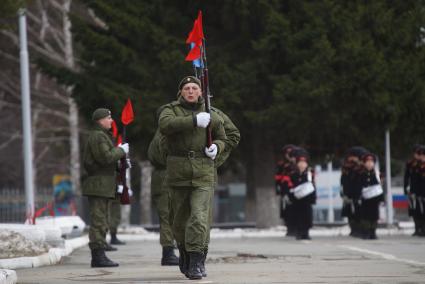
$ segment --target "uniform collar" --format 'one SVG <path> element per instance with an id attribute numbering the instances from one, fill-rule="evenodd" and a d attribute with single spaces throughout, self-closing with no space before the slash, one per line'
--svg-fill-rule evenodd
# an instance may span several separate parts
<path id="1" fill-rule="evenodd" d="M 204 100 L 203 97 L 200 97 L 198 101 L 199 102 L 193 103 L 188 103 L 181 95 L 178 99 L 179 103 L 185 108 L 191 110 L 198 110 L 202 108 L 204 104 Z"/>
<path id="2" fill-rule="evenodd" d="M 102 127 L 97 123 L 96 122 L 93 128 L 94 130 L 98 130 L 103 132 L 112 137 L 112 133 L 111 130 L 108 130 Z"/>

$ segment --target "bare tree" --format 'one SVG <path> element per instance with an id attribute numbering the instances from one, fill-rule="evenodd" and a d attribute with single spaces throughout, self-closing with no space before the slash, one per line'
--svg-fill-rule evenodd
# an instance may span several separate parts
<path id="1" fill-rule="evenodd" d="M 77 105 L 71 96 L 72 88 L 59 85 L 56 81 L 43 74 L 33 62 L 31 66 L 32 120 L 32 125 L 34 148 L 34 162 L 37 183 L 50 183 L 52 174 L 60 172 L 70 172 L 73 185 L 77 193 L 80 193 L 80 158 L 79 135 L 79 118 Z M 0 167 L 0 172 L 7 176 L 8 183 L 19 183 L 19 178 L 21 174 L 22 163 L 11 163 L 12 160 L 19 160 L 22 156 L 21 144 L 22 140 L 19 114 L 20 110 L 19 67 L 19 38 L 17 30 L 0 30 L 0 64 L 5 68 L 0 70 L 0 150 L 2 164 L 6 167 Z M 28 24 L 28 39 L 30 59 L 42 58 L 58 66 L 67 68 L 74 71 L 76 67 L 72 43 L 71 22 L 68 16 L 71 10 L 72 0 L 37 0 L 31 2 L 27 10 Z M 14 172 L 16 176 L 10 177 L 8 172 Z"/>

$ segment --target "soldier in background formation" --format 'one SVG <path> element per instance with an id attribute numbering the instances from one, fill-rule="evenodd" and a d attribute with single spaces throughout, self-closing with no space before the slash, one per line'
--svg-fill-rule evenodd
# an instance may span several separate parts
<path id="1" fill-rule="evenodd" d="M 368 151 L 362 147 L 352 147 L 347 153 L 342 166 L 341 175 L 341 196 L 343 200 L 342 215 L 343 217 L 347 217 L 351 231 L 349 236 L 356 237 L 361 237 L 360 215 L 361 195 L 361 185 L 358 178 L 362 169 L 361 157 Z"/>
<path id="2" fill-rule="evenodd" d="M 413 154 L 413 158 L 407 162 L 405 170 L 404 181 L 404 192 L 408 197 L 409 204 L 409 208 L 408 213 L 413 218 L 415 226 L 415 230 L 412 236 L 425 236 L 425 145 L 415 145 Z"/>
<path id="3" fill-rule="evenodd" d="M 155 135 L 148 148 L 148 158 L 153 166 L 153 170 L 151 174 L 151 192 L 152 200 L 158 214 L 160 227 L 160 243 L 162 247 L 162 252 L 161 265 L 166 266 L 179 265 L 179 259 L 174 252 L 174 239 L 171 227 L 172 223 L 172 215 L 170 203 L 171 203 L 170 196 L 170 192 L 169 188 L 165 182 L 166 164 L 166 149 L 164 149 L 165 137 L 160 132 L 158 128 Z M 161 108 L 157 111 L 159 116 Z"/>
<path id="4" fill-rule="evenodd" d="M 111 200 L 116 198 L 117 186 L 117 162 L 129 152 L 129 145 L 126 143 L 114 147 L 114 140 L 110 131 L 112 123 L 111 113 L 108 109 L 100 108 L 93 112 L 92 118 L 94 125 L 93 129 L 91 130 L 84 149 L 83 165 L 85 172 L 82 185 L 82 194 L 88 198 L 90 218 L 89 243 L 92 257 L 91 262 L 91 267 L 111 267 L 118 266 L 118 263 L 113 262 L 104 254 L 107 247 L 106 236 L 108 228 L 108 213 Z"/>
<path id="5" fill-rule="evenodd" d="M 314 174 L 308 164 L 309 158 L 308 152 L 304 149 L 293 145 L 287 145 L 282 148 L 283 160 L 279 161 L 276 170 L 275 178 L 276 188 L 276 194 L 281 195 L 281 217 L 284 221 L 287 228 L 287 236 L 296 236 L 296 240 L 306 240 L 310 239 L 309 230 L 312 226 L 313 222 L 313 213 L 312 206 L 316 201 L 316 192 L 314 182 Z"/>
<path id="6" fill-rule="evenodd" d="M 341 195 L 343 202 L 342 216 L 348 218 L 351 231 L 350 236 L 366 239 L 377 239 L 376 233 L 377 223 L 379 217 L 379 205 L 383 200 L 383 193 L 379 173 L 375 170 L 376 156 L 362 147 L 353 147 L 347 152 L 342 169 L 341 182 Z"/>

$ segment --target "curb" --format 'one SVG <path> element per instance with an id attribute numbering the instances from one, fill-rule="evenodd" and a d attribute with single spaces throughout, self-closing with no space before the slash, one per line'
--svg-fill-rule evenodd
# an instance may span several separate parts
<path id="1" fill-rule="evenodd" d="M 283 227 L 276 227 L 271 229 L 213 229 L 211 231 L 210 239 L 233 239 L 252 238 L 275 237 L 282 238 L 286 236 L 286 229 Z M 343 226 L 341 227 L 331 229 L 319 227 L 314 228 L 310 230 L 310 237 L 348 237 L 350 232 L 349 226 Z M 130 241 L 134 240 L 141 241 L 152 241 L 159 240 L 159 233 L 147 232 L 149 233 L 138 233 L 131 230 L 120 230 L 119 238 L 125 241 Z M 377 231 L 378 236 L 402 236 L 411 235 L 414 229 L 407 227 L 405 228 L 378 228 Z"/>
<path id="2" fill-rule="evenodd" d="M 0 269 L 0 284 L 12 284 L 17 283 L 17 276 L 15 271 L 14 270 Z"/>
<path id="3" fill-rule="evenodd" d="M 82 237 L 66 240 L 63 248 L 52 248 L 46 253 L 38 256 L 30 257 L 22 257 L 6 259 L 0 259 L 0 284 L 16 283 L 17 279 L 16 272 L 8 269 L 12 269 L 33 268 L 43 266 L 56 264 L 61 261 L 62 257 L 67 256 L 77 249 L 83 247 L 87 245 L 89 241 L 87 235 Z"/>

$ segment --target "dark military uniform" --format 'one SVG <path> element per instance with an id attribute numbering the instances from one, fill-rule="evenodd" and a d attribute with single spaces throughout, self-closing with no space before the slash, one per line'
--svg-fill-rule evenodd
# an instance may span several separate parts
<path id="1" fill-rule="evenodd" d="M 104 251 L 107 246 L 106 239 L 106 235 L 108 228 L 108 215 L 109 203 L 116 195 L 116 181 L 117 161 L 121 158 L 125 156 L 125 152 L 121 149 L 114 146 L 112 135 L 108 130 L 104 129 L 100 126 L 96 125 L 89 135 L 84 152 L 83 165 L 87 175 L 83 180 L 82 189 L 82 194 L 88 197 L 91 224 L 89 232 L 89 246 L 92 251 L 92 267 L 94 259 L 96 267 L 96 259 L 102 262 L 105 258 Z"/>
<path id="2" fill-rule="evenodd" d="M 416 194 L 418 191 L 420 184 L 420 172 L 419 174 L 420 166 L 420 161 L 416 159 L 413 159 L 406 163 L 404 178 L 404 192 L 408 197 L 409 205 L 408 212 L 409 216 L 413 218 L 415 226 L 415 230 L 414 235 L 419 235 L 421 229 L 418 224 L 419 219 L 417 217 L 415 213 L 416 209 Z"/>
<path id="3" fill-rule="evenodd" d="M 349 236 L 360 237 L 360 206 L 361 194 L 362 186 L 360 180 L 360 173 L 361 167 L 357 162 L 345 161 L 345 162 L 342 168 L 341 181 L 341 196 L 343 200 L 342 215 L 343 217 L 347 217 L 351 231 Z"/>
<path id="4" fill-rule="evenodd" d="M 295 167 L 293 163 L 286 160 L 279 161 L 276 167 L 275 178 L 275 184 L 276 192 L 280 197 L 280 216 L 284 221 L 287 228 L 287 236 L 296 236 L 296 225 L 294 213 L 294 207 L 289 197 L 290 193 L 289 191 L 293 186 L 290 178 L 295 172 Z"/>
<path id="5" fill-rule="evenodd" d="M 376 234 L 377 222 L 379 218 L 379 205 L 384 199 L 383 193 L 377 196 L 370 198 L 366 198 L 362 192 L 361 206 L 360 209 L 360 213 L 362 232 L 362 237 L 365 239 L 375 239 L 377 238 Z M 380 185 L 379 173 L 374 170 L 376 169 L 368 170 L 364 168 L 360 176 L 360 180 L 362 187 L 362 191 L 367 188 L 373 186 Z"/>
<path id="6" fill-rule="evenodd" d="M 183 253 L 189 257 L 190 266 L 199 267 L 203 257 L 203 253 L 209 232 L 209 221 L 211 201 L 215 180 L 215 162 L 205 155 L 206 133 L 204 128 L 196 127 L 196 114 L 205 111 L 204 101 L 201 97 L 197 103 L 187 103 L 182 96 L 178 100 L 165 106 L 159 117 L 159 125 L 161 133 L 166 137 L 167 153 L 166 180 L 171 189 L 172 206 L 174 214 L 172 229 L 180 251 L 180 259 Z M 226 135 L 221 118 L 215 112 L 211 112 L 211 123 L 213 142 L 218 148 L 218 157 L 225 148 Z"/>
<path id="7" fill-rule="evenodd" d="M 301 198 L 297 198 L 294 193 L 297 187 L 307 183 L 312 183 L 314 187 L 313 174 L 311 169 L 307 168 L 304 172 L 300 172 L 297 168 L 290 176 L 292 185 L 289 196 L 293 204 L 294 219 L 296 230 L 296 238 L 299 240 L 310 239 L 309 233 L 309 229 L 313 226 L 313 210 L 312 205 L 316 203 L 316 190 L 306 196 Z"/>
<path id="8" fill-rule="evenodd" d="M 418 233 L 417 235 L 422 237 L 425 236 L 425 163 L 422 159 L 418 166 L 418 172 L 419 176 L 418 181 L 418 185 L 415 191 L 413 192 L 414 196 L 414 208 L 413 215 L 416 220 L 417 225 L 418 229 Z M 425 148 L 422 148 L 420 154 L 421 156 L 425 155 Z"/>
<path id="9" fill-rule="evenodd" d="M 163 249 L 162 254 L 161 265 L 178 265 L 178 259 L 174 253 L 174 240 L 171 226 L 172 222 L 172 218 L 170 194 L 169 188 L 165 182 L 166 166 L 166 161 L 165 138 L 158 129 L 155 134 L 155 135 L 148 148 L 148 157 L 154 168 L 151 175 L 151 194 L 153 203 L 158 213 L 160 228 L 160 243 Z"/>

